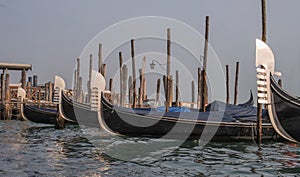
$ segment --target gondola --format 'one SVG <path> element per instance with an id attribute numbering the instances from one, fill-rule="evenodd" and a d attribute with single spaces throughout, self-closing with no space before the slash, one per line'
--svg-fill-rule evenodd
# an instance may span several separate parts
<path id="1" fill-rule="evenodd" d="M 215 141 L 226 141 L 249 140 L 253 140 L 256 135 L 256 123 L 252 121 L 246 122 L 241 122 L 226 114 L 226 108 L 222 111 L 215 111 L 201 112 L 193 110 L 186 112 L 159 112 L 151 109 L 133 109 L 121 107 L 114 105 L 102 94 L 101 99 L 101 106 L 102 114 L 100 118 L 103 124 L 109 131 L 113 133 L 127 136 L 150 137 L 162 138 L 183 139 L 181 138 L 196 139 L 210 137 Z M 270 123 L 263 123 L 263 139 L 274 139 L 274 131 Z M 248 104 L 252 102 L 251 100 Z"/>
<path id="2" fill-rule="evenodd" d="M 58 112 L 65 120 L 78 123 L 79 125 L 83 125 L 89 127 L 99 127 L 98 114 L 98 108 L 94 108 L 89 104 L 85 104 L 77 102 L 73 99 L 67 96 L 64 92 L 65 83 L 63 79 L 59 76 L 55 76 L 55 84 L 56 92 L 59 94 L 57 100 L 58 98 Z M 96 86 L 92 88 L 99 89 L 103 89 Z M 94 80 L 91 85 L 95 85 Z"/>
<path id="3" fill-rule="evenodd" d="M 77 102 L 68 97 L 63 91 L 62 93 L 61 106 L 59 107 L 60 111 L 61 114 L 64 119 L 69 120 L 82 124 L 89 126 L 97 126 L 99 125 L 98 118 L 98 114 L 96 110 L 92 110 L 90 105 Z"/>
<path id="4" fill-rule="evenodd" d="M 23 103 L 21 104 L 20 109 L 21 118 L 24 120 L 28 120 L 36 123 L 51 124 L 55 124 L 57 119 L 58 113 L 56 108 L 52 109 L 46 108 L 37 107 L 33 105 L 29 105 L 28 103 L 24 103 L 23 101 L 25 97 L 26 93 L 24 89 L 20 88 L 18 88 L 18 97 L 20 96 L 23 98 L 21 99 Z"/>
<path id="5" fill-rule="evenodd" d="M 258 78 L 263 78 L 259 76 L 265 76 L 265 79 L 259 79 L 258 84 L 258 89 L 261 90 L 259 94 L 259 102 L 263 103 L 268 105 L 269 118 L 276 132 L 284 138 L 290 141 L 300 143 L 300 101 L 299 97 L 294 96 L 283 89 L 275 80 L 274 76 L 280 76 L 280 73 L 274 72 L 275 64 L 275 60 L 272 51 L 267 44 L 257 39 L 256 44 L 256 66 L 260 68 L 257 69 L 258 73 Z M 265 90 L 263 89 L 265 86 Z"/>
<path id="6" fill-rule="evenodd" d="M 58 109 L 37 108 L 39 107 L 28 105 L 25 103 L 23 103 L 21 111 L 22 117 L 23 119 L 32 121 L 33 122 L 37 123 L 50 124 L 54 125 L 56 123 L 57 115 L 57 110 Z"/>

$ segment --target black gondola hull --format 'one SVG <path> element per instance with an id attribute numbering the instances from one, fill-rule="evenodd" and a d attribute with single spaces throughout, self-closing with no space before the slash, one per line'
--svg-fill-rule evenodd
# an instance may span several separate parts
<path id="1" fill-rule="evenodd" d="M 299 142 L 300 142 L 300 99 L 297 97 L 293 96 L 282 89 L 277 83 L 271 75 L 270 84 L 271 82 L 271 91 L 272 105 L 271 103 L 272 118 L 277 125 L 274 125 L 278 127 L 279 127 L 279 131 L 283 134 L 294 139 Z"/>
<path id="2" fill-rule="evenodd" d="M 33 122 L 38 123 L 48 124 L 52 124 L 52 125 L 56 123 L 57 115 L 58 117 L 57 111 L 54 112 L 42 110 L 37 108 L 34 108 L 30 106 L 25 104 L 23 109 L 23 113 L 25 117 L 25 119 L 27 119 Z"/>
<path id="3" fill-rule="evenodd" d="M 74 101 L 69 98 L 63 93 L 62 94 L 61 110 L 59 111 L 63 114 L 62 118 L 63 117 L 67 120 L 72 120 L 70 121 L 76 122 L 81 125 L 84 125 L 94 127 L 99 127 L 98 116 L 98 112 L 96 111 L 92 111 L 90 106 L 80 103 L 78 103 Z"/>
<path id="4" fill-rule="evenodd" d="M 211 137 L 216 141 L 245 140 L 250 140 L 255 138 L 256 134 L 256 123 L 240 123 L 230 122 L 226 123 L 222 122 L 206 121 L 196 121 L 184 119 L 181 119 L 180 116 L 169 117 L 165 115 L 160 116 L 146 115 L 136 114 L 133 112 L 127 112 L 112 106 L 105 98 L 102 98 L 102 118 L 109 129 L 114 132 L 122 135 L 131 136 L 159 137 L 180 139 L 184 138 L 193 139 L 198 139 L 201 137 Z M 270 124 L 263 124 L 263 139 L 269 139 L 273 138 L 274 134 L 274 130 Z"/>

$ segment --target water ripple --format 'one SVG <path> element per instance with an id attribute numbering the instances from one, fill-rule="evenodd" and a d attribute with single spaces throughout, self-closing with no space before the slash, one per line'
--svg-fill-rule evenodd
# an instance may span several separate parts
<path id="1" fill-rule="evenodd" d="M 3 176 L 217 176 L 282 176 L 291 175 L 295 176 L 300 175 L 300 149 L 298 145 L 284 142 L 265 142 L 262 146 L 262 150 L 258 150 L 257 146 L 253 142 L 235 143 L 210 143 L 203 147 L 199 147 L 197 142 L 191 141 L 187 141 L 179 147 L 171 145 L 171 141 L 165 140 L 159 140 L 148 138 L 133 138 L 115 139 L 104 136 L 97 142 L 100 147 L 94 147 L 90 140 L 84 137 L 84 133 L 76 126 L 69 126 L 62 130 L 56 130 L 51 126 L 18 121 L 0 121 L 0 175 Z M 142 144 L 147 145 L 152 143 L 165 144 L 170 144 L 170 146 L 154 151 L 147 156 L 140 156 L 129 161 L 119 160 L 118 158 L 110 156 L 105 150 L 112 150 L 119 148 L 124 148 L 129 144 Z M 132 153 L 139 153 L 134 149 L 126 149 Z"/>

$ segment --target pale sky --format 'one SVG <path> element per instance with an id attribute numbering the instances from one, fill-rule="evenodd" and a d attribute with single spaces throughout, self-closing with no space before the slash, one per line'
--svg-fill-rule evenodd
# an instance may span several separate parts
<path id="1" fill-rule="evenodd" d="M 173 18 L 189 25 L 204 35 L 205 16 L 210 16 L 210 42 L 225 69 L 226 64 L 230 64 L 231 84 L 231 96 L 233 89 L 235 62 L 240 61 L 239 100 L 242 101 L 248 98 L 248 93 L 250 88 L 256 91 L 255 56 L 255 38 L 261 38 L 261 0 L 196 0 L 192 1 L 160 0 L 150 0 L 146 1 L 136 0 L 109 0 L 105 1 L 97 0 L 42 0 L 0 0 L 0 62 L 29 63 L 33 65 L 33 71 L 29 71 L 29 75 L 38 74 L 40 83 L 53 80 L 55 74 L 61 75 L 66 80 L 68 88 L 72 86 L 73 70 L 75 66 L 75 61 L 89 41 L 97 34 L 109 26 L 126 19 L 143 16 L 159 16 Z M 267 0 L 267 42 L 274 51 L 276 63 L 276 70 L 282 72 L 282 76 L 284 88 L 295 94 L 300 95 L 300 83 L 297 76 L 300 64 L 300 46 L 298 41 L 300 37 L 300 21 L 299 0 Z M 13 77 L 18 79 L 15 73 Z"/>

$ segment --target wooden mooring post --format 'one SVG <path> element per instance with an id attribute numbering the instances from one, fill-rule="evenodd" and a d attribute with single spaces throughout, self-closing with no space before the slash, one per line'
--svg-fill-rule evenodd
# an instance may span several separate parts
<path id="1" fill-rule="evenodd" d="M 236 67 L 235 82 L 234 97 L 234 105 L 237 105 L 238 95 L 238 82 L 239 68 L 239 62 L 236 62 Z"/>
<path id="2" fill-rule="evenodd" d="M 169 81 L 168 80 L 169 85 L 168 90 L 169 88 L 168 94 L 169 92 L 169 104 L 172 108 L 173 104 L 172 106 L 173 100 L 173 77 L 171 74 Z"/>
<path id="3" fill-rule="evenodd" d="M 204 50 L 203 63 L 203 67 L 201 75 L 202 76 L 201 91 L 202 91 L 201 95 L 201 108 L 204 113 L 206 110 L 206 105 L 208 102 L 208 93 L 207 89 L 206 74 L 207 65 L 208 51 L 209 32 L 209 16 L 206 16 L 205 27 L 205 39 Z"/>
<path id="4" fill-rule="evenodd" d="M 262 134 L 262 104 L 261 104 L 257 102 L 257 140 L 259 148 L 259 149 L 261 148 Z M 262 41 L 265 42 L 267 41 L 266 34 L 266 2 L 265 0 L 261 0 L 262 14 Z"/>
<path id="5" fill-rule="evenodd" d="M 145 56 L 143 57 L 142 68 L 141 74 L 142 78 L 142 86 L 141 84 L 142 88 L 142 97 L 143 101 L 146 100 L 147 97 L 146 92 L 147 94 L 146 89 L 146 80 L 145 76 L 146 62 L 146 58 Z"/>
<path id="6" fill-rule="evenodd" d="M 139 107 L 142 107 L 143 101 L 143 75 L 142 77 L 143 73 L 142 75 L 142 69 L 139 69 L 139 73 L 140 83 L 139 92 L 138 103 Z"/>
<path id="7" fill-rule="evenodd" d="M 133 99 L 132 95 L 132 91 L 133 93 L 132 89 L 133 91 L 132 86 L 132 76 L 129 76 L 128 81 L 128 101 L 129 107 L 132 107 L 133 102 L 132 104 L 132 97 Z"/>
<path id="8" fill-rule="evenodd" d="M 4 119 L 7 120 L 11 118 L 10 115 L 10 110 L 11 112 L 10 105 L 10 86 L 9 88 L 10 80 L 10 75 L 6 70 L 5 85 L 5 108 Z"/>
<path id="9" fill-rule="evenodd" d="M 77 86 L 78 85 L 77 82 L 78 82 L 77 75 L 77 69 L 74 70 L 73 86 L 73 98 L 76 102 L 77 98 L 76 99 L 77 95 L 77 89 L 78 91 Z"/>
<path id="10" fill-rule="evenodd" d="M 119 52 L 119 68 L 120 82 L 120 104 L 122 107 L 124 103 L 123 102 L 123 98 L 122 100 L 123 96 L 123 76 L 122 76 L 123 74 L 122 69 L 123 61 L 122 56 L 122 52 Z"/>
<path id="11" fill-rule="evenodd" d="M 89 67 L 89 79 L 87 84 L 88 88 L 88 97 L 87 102 L 90 103 L 91 103 L 91 97 L 92 85 L 91 87 L 92 79 L 92 65 L 93 61 L 92 58 L 92 54 L 90 54 Z"/>
<path id="12" fill-rule="evenodd" d="M 171 67 L 170 69 L 171 63 L 171 30 L 169 27 L 167 30 L 167 67 L 166 84 L 166 111 L 167 113 L 169 109 L 169 105 L 170 107 L 172 103 L 170 96 L 173 95 L 169 92 L 171 92 L 170 84 L 171 80 L 170 72 L 172 71 L 170 71 Z"/>
<path id="13" fill-rule="evenodd" d="M 195 96 L 195 85 L 193 80 L 191 83 L 191 107 L 194 108 Z"/>
<path id="14" fill-rule="evenodd" d="M 84 99 L 82 87 L 82 77 L 79 77 L 79 81 L 78 86 L 79 86 L 78 91 L 78 97 L 77 100 L 78 98 L 78 102 L 83 103 L 84 101 Z"/>
<path id="15" fill-rule="evenodd" d="M 131 107 L 136 108 L 136 94 L 137 96 L 136 91 L 136 74 L 135 59 L 134 43 L 134 39 L 131 39 L 131 49 L 132 65 L 132 78 L 133 76 L 132 80 L 133 84 L 132 82 L 133 92 L 133 98 L 132 103 L 133 101 L 133 106 Z"/>
<path id="16" fill-rule="evenodd" d="M 106 78 L 106 68 L 107 68 L 105 63 L 104 65 L 103 63 L 103 77 Z"/>
<path id="17" fill-rule="evenodd" d="M 112 92 L 113 90 L 113 79 L 111 77 L 109 80 L 109 91 Z M 111 92 L 111 94 L 112 94 L 112 93 Z"/>
<path id="18" fill-rule="evenodd" d="M 21 78 L 21 84 L 22 84 L 21 86 L 24 90 L 26 87 L 26 70 L 24 69 L 22 69 Z"/>
<path id="19" fill-rule="evenodd" d="M 156 101 L 158 104 L 160 96 L 160 90 L 161 80 L 159 77 L 157 80 L 156 96 Z"/>
<path id="20" fill-rule="evenodd" d="M 176 91 L 175 96 L 176 94 L 175 101 L 176 107 L 180 106 L 179 105 L 179 72 L 180 71 L 176 70 L 176 84 L 175 89 Z"/>
<path id="21" fill-rule="evenodd" d="M 45 101 L 53 102 L 52 101 L 53 88 L 52 85 L 53 85 L 51 81 L 50 81 L 46 83 L 45 86 Z"/>
<path id="22" fill-rule="evenodd" d="M 82 78 L 80 82 L 80 80 L 81 76 L 80 78 L 80 60 L 81 59 L 77 58 L 77 65 L 76 74 L 77 78 L 76 76 L 77 82 L 76 80 L 77 85 L 74 87 L 76 87 L 75 91 L 76 90 L 75 100 L 78 101 L 80 101 L 78 100 L 82 98 L 80 98 L 81 96 L 81 89 L 80 89 L 82 86 Z"/>
<path id="23" fill-rule="evenodd" d="M 207 90 L 206 81 L 206 74 L 205 70 L 202 70 L 201 73 L 202 78 L 201 83 L 201 110 L 204 112 L 206 112 L 206 102 L 207 98 L 206 93 L 207 93 L 206 88 Z"/>
<path id="24" fill-rule="evenodd" d="M 99 48 L 98 55 L 99 59 L 98 64 L 98 72 L 102 74 L 103 76 L 103 57 L 102 48 L 102 44 L 99 44 Z"/>
<path id="25" fill-rule="evenodd" d="M 229 86 L 229 65 L 226 65 L 226 103 L 229 104 L 230 95 Z"/>
<path id="26" fill-rule="evenodd" d="M 4 105 L 5 95 L 5 91 L 4 84 L 5 86 L 4 72 L 1 74 L 1 80 L 0 78 L 1 82 L 1 99 L 2 105 Z"/>
<path id="27" fill-rule="evenodd" d="M 126 65 L 123 65 L 122 70 L 123 74 L 122 72 L 122 93 L 121 100 L 122 106 L 125 106 L 126 100 L 127 84 L 128 73 L 128 69 Z"/>
<path id="28" fill-rule="evenodd" d="M 198 80 L 197 84 L 198 82 L 197 93 L 197 108 L 198 110 L 201 109 L 201 102 L 202 94 L 201 96 L 202 90 L 201 91 L 202 80 L 201 73 L 201 69 L 202 68 L 198 67 L 198 73 L 197 71 L 198 76 Z"/>
<path id="29" fill-rule="evenodd" d="M 139 69 L 140 81 L 140 88 L 139 93 L 140 91 L 139 98 L 139 103 L 140 107 L 143 107 L 143 103 L 146 98 L 146 86 L 145 73 L 146 61 L 146 57 L 143 57 L 142 67 L 143 68 Z"/>

